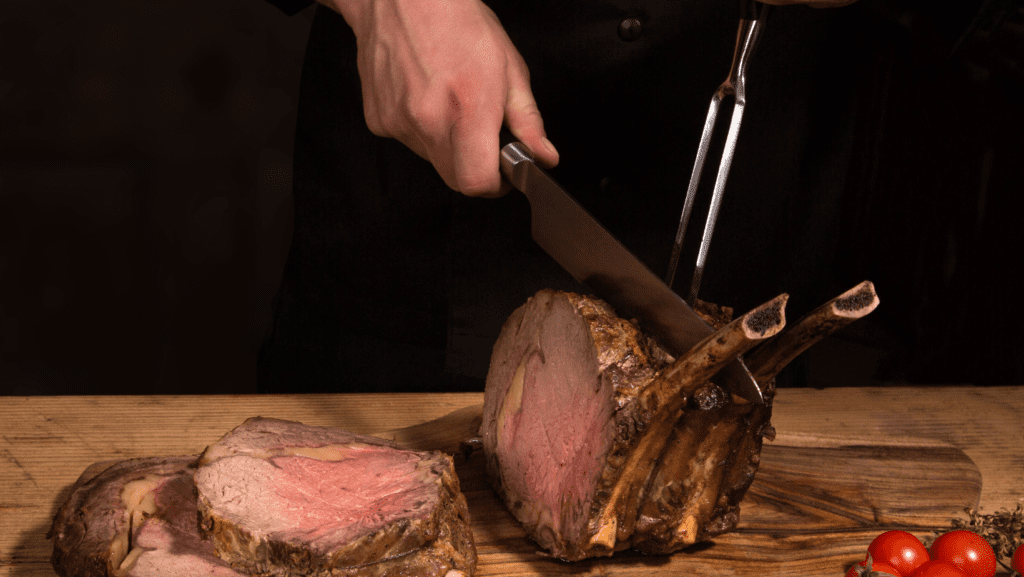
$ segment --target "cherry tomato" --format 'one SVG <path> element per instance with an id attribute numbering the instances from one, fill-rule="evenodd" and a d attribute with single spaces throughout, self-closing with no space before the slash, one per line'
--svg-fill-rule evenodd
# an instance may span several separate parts
<path id="1" fill-rule="evenodd" d="M 962 571 L 957 567 L 945 561 L 933 560 L 929 560 L 919 566 L 917 570 L 910 575 L 910 577 L 969 577 Z"/>
<path id="2" fill-rule="evenodd" d="M 932 544 L 930 550 L 931 559 L 945 561 L 959 568 L 969 577 L 995 577 L 997 562 L 993 549 L 985 539 L 973 532 L 965 530 L 955 530 L 940 535 Z"/>
<path id="3" fill-rule="evenodd" d="M 1013 570 L 1020 574 L 1024 575 L 1024 543 L 1016 548 L 1012 558 L 1011 566 Z"/>
<path id="4" fill-rule="evenodd" d="M 894 577 L 903 577 L 903 574 L 899 572 L 896 568 L 884 563 L 880 562 L 874 562 L 872 565 L 872 572 L 886 573 L 891 575 Z"/>
<path id="5" fill-rule="evenodd" d="M 876 562 L 889 565 L 897 570 L 900 575 L 911 575 L 921 564 L 930 559 L 928 551 L 918 538 L 908 532 L 895 530 L 882 533 L 869 544 L 868 552 Z"/>
<path id="6" fill-rule="evenodd" d="M 880 562 L 872 562 L 872 572 L 886 573 L 891 575 L 894 577 L 903 577 L 903 575 L 895 568 L 890 565 Z M 866 560 L 850 567 L 845 577 L 862 577 L 866 568 Z"/>

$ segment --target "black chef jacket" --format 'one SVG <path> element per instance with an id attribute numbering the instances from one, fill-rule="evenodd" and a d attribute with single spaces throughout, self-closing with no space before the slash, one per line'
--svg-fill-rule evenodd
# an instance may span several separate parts
<path id="1" fill-rule="evenodd" d="M 294 166 L 294 237 L 276 306 L 274 330 L 259 356 L 261 392 L 482 390 L 491 347 L 505 318 L 540 288 L 584 290 L 534 244 L 529 235 L 529 207 L 518 191 L 498 200 L 467 198 L 448 189 L 431 165 L 394 140 L 375 137 L 367 130 L 362 110 L 354 34 L 339 15 L 319 6 L 312 26 L 301 84 Z M 738 24 L 738 5 L 720 0 L 516 1 L 490 3 L 530 69 L 533 90 L 549 136 L 560 152 L 560 163 L 552 175 L 656 273 L 664 275 L 710 97 L 729 69 Z M 743 311 L 785 291 L 814 304 L 834 296 L 828 277 L 840 188 L 829 184 L 841 180 L 850 122 L 845 94 L 833 92 L 826 110 L 814 88 L 833 11 L 798 6 L 774 9 L 749 73 L 747 112 L 699 296 Z M 688 236 L 675 290 L 686 292 L 718 159 L 713 152 Z M 732 107 L 726 102 L 718 125 L 724 128 Z"/>

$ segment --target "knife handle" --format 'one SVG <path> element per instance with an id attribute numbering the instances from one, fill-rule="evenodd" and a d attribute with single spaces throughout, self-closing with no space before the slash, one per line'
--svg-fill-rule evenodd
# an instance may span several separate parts
<path id="1" fill-rule="evenodd" d="M 529 198 L 530 196 L 529 189 L 526 185 L 526 180 L 530 171 L 526 168 L 527 164 L 536 166 L 534 157 L 528 150 L 504 125 L 499 132 L 500 151 L 499 162 L 500 171 L 504 179 L 510 183 L 513 187 L 522 192 Z"/>

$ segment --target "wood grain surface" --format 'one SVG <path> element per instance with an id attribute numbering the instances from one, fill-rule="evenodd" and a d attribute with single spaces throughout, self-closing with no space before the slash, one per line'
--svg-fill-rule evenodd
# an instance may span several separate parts
<path id="1" fill-rule="evenodd" d="M 981 474 L 974 462 L 962 451 L 943 442 L 914 439 L 872 440 L 799 434 L 781 434 L 763 448 L 761 468 L 741 505 L 741 521 L 736 531 L 672 556 L 652 557 L 626 551 L 612 557 L 567 564 L 547 557 L 532 543 L 487 484 L 481 452 L 474 452 L 456 467 L 470 507 L 479 556 L 478 574 L 484 576 L 527 575 L 590 575 L 623 576 L 656 575 L 841 575 L 883 528 L 900 528 L 923 536 L 944 527 L 966 507 L 976 507 L 981 493 Z M 480 406 L 468 408 L 432 423 L 382 435 L 427 449 L 435 445 L 453 447 L 445 433 L 473 430 L 479 423 Z"/>
<path id="2" fill-rule="evenodd" d="M 835 575 L 863 555 L 863 549 L 875 534 L 887 527 L 908 527 L 923 537 L 980 497 L 981 510 L 1011 507 L 1024 498 L 1024 389 L 1019 387 L 957 388 L 780 390 L 773 420 L 780 436 L 765 449 L 762 469 L 744 504 L 740 529 L 708 546 L 666 557 L 645 557 L 628 554 L 569 565 L 540 556 L 486 485 L 477 453 L 460 465 L 460 476 L 470 504 L 481 557 L 479 575 L 581 574 L 586 575 L 692 574 L 715 575 Z M 93 462 L 141 456 L 197 453 L 250 415 L 272 416 L 367 433 L 414 426 L 463 408 L 432 444 L 461 433 L 459 426 L 482 400 L 480 393 L 455 394 L 168 397 L 0 397 L 0 576 L 53 576 L 49 564 L 50 544 L 44 537 L 54 510 L 65 500 L 75 479 Z"/>
<path id="3" fill-rule="evenodd" d="M 655 575 L 725 575 L 748 576 L 781 575 L 841 575 L 854 562 L 861 559 L 868 544 L 881 528 L 902 528 L 923 536 L 944 525 L 965 506 L 975 504 L 980 492 L 980 474 L 972 461 L 960 450 L 939 443 L 908 446 L 861 444 L 838 446 L 827 441 L 820 446 L 807 436 L 796 441 L 783 437 L 764 449 L 761 470 L 741 505 L 741 522 L 736 531 L 672 556 L 650 557 L 627 551 L 610 558 L 565 563 L 546 557 L 534 546 L 486 484 L 481 456 L 475 454 L 458 469 L 470 506 L 479 555 L 478 575 L 591 575 L 624 576 Z"/>

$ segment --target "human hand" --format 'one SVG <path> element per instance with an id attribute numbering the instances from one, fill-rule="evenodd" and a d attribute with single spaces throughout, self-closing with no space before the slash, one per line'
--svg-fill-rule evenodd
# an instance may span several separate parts
<path id="1" fill-rule="evenodd" d="M 558 154 L 546 137 L 542 120 L 530 87 L 527 67 L 493 12 L 479 0 L 324 0 L 341 13 L 357 35 L 359 73 L 361 78 L 364 112 L 368 128 L 376 135 L 396 138 L 420 156 L 430 161 L 449 187 L 469 196 L 500 196 L 510 189 L 502 182 L 499 171 L 499 133 L 503 120 L 513 134 L 536 156 L 539 163 L 548 167 L 558 164 Z"/>

